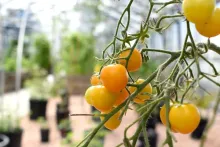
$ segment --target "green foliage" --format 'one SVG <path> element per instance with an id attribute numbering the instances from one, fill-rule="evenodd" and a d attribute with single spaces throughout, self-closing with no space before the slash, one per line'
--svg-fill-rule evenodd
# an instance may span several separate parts
<path id="1" fill-rule="evenodd" d="M 36 39 L 34 44 L 35 46 L 34 60 L 37 65 L 41 68 L 48 71 L 49 70 L 51 66 L 50 53 L 50 44 L 47 38 L 43 35 L 39 35 Z"/>
<path id="2" fill-rule="evenodd" d="M 79 33 L 75 33 L 70 36 L 68 36 L 63 39 L 61 51 L 61 61 L 58 62 L 56 68 L 56 72 L 60 73 L 60 72 L 64 71 L 67 75 L 84 75 L 92 73 L 93 69 L 94 61 L 94 38 L 91 36 Z"/>
<path id="3" fill-rule="evenodd" d="M 209 94 L 206 94 L 202 96 L 198 94 L 196 94 L 190 98 L 189 99 L 197 106 L 201 109 L 208 109 L 209 108 L 211 103 L 214 99 L 214 96 Z"/>
<path id="4" fill-rule="evenodd" d="M 104 145 L 102 141 L 108 132 L 108 131 L 103 128 L 100 130 L 99 131 L 96 135 L 91 142 L 90 146 L 95 147 L 103 147 Z M 86 130 L 84 133 L 84 136 L 88 135 L 90 132 L 91 130 L 92 132 L 92 129 L 88 129 L 90 130 Z"/>
<path id="5" fill-rule="evenodd" d="M 16 70 L 16 58 L 14 58 L 10 57 L 12 58 L 7 58 L 5 59 L 4 68 L 6 72 L 15 72 Z M 29 71 L 29 69 L 31 69 L 33 64 L 32 63 L 29 59 L 23 58 L 22 61 L 22 71 L 25 72 Z"/>
<path id="6" fill-rule="evenodd" d="M 157 67 L 159 63 L 157 62 L 154 61 L 156 60 L 148 60 L 148 61 L 143 63 L 141 67 L 137 72 L 133 73 L 131 73 L 132 75 L 133 76 L 137 78 L 139 77 L 142 78 L 148 77 L 154 70 L 155 72 L 155 70 Z"/>
<path id="7" fill-rule="evenodd" d="M 4 58 L 5 58 L 4 63 L 4 68 L 6 72 L 15 72 L 16 70 L 16 54 L 17 40 L 12 40 L 9 47 L 6 51 Z M 27 50 L 27 44 L 24 44 L 24 48 L 23 53 L 24 56 L 22 60 L 22 71 L 28 71 L 32 66 L 32 62 L 29 58 L 30 55 L 29 54 Z"/>
<path id="8" fill-rule="evenodd" d="M 1 115 L 0 120 L 0 132 L 15 132 L 20 130 L 21 129 L 20 126 L 20 119 L 16 116 L 9 113 L 9 114 L 4 113 L 4 114 Z"/>
<path id="9" fill-rule="evenodd" d="M 59 129 L 62 130 L 71 130 L 72 129 L 71 126 L 71 122 L 68 118 L 66 119 L 61 120 L 60 124 L 58 126 Z"/>
<path id="10" fill-rule="evenodd" d="M 55 76 L 54 80 L 55 80 L 51 89 L 51 95 L 55 97 L 60 95 L 60 90 L 64 88 L 65 88 L 66 84 L 65 81 L 66 83 L 65 78 L 61 77 Z"/>
<path id="11" fill-rule="evenodd" d="M 39 69 L 37 73 L 35 72 L 33 72 L 33 78 L 29 79 L 25 81 L 25 87 L 29 89 L 32 97 L 31 98 L 42 100 L 45 100 L 51 97 L 52 97 L 51 88 L 52 90 L 53 85 L 54 84 L 50 82 L 45 75 L 45 71 Z"/>
<path id="12" fill-rule="evenodd" d="M 49 127 L 47 121 L 44 117 L 39 117 L 37 120 L 37 121 L 41 126 L 41 128 L 46 129 L 50 128 Z"/>
<path id="13" fill-rule="evenodd" d="M 65 138 L 63 140 L 62 138 L 61 144 L 62 146 L 66 146 L 65 145 L 69 147 L 70 146 L 74 146 L 77 144 L 72 141 L 73 136 L 73 132 L 69 132 Z"/>

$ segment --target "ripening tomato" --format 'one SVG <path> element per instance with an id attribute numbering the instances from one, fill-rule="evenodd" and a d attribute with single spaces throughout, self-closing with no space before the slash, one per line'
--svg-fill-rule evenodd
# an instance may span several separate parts
<path id="1" fill-rule="evenodd" d="M 99 72 L 101 67 L 101 65 L 100 64 L 96 64 L 94 68 L 94 72 Z"/>
<path id="2" fill-rule="evenodd" d="M 123 66 L 120 64 L 111 64 L 106 66 L 101 70 L 100 77 L 100 78 L 103 84 L 110 92 L 119 93 L 120 91 L 126 87 L 128 80 L 128 75 L 127 71 L 124 66 Z"/>
<path id="3" fill-rule="evenodd" d="M 92 105 L 98 110 L 104 112 L 111 110 L 116 100 L 117 96 L 117 95 L 108 91 L 105 87 L 101 85 L 96 85 L 98 86 L 92 86 L 88 88 L 85 94 L 85 97 L 88 103 Z"/>
<path id="4" fill-rule="evenodd" d="M 120 121 L 119 119 L 121 112 L 122 111 L 119 111 L 113 115 L 104 125 L 107 129 L 112 130 L 116 130 L 114 129 L 118 128 L 121 123 L 121 119 Z M 101 121 L 105 120 L 104 119 L 103 115 L 101 118 L 100 116 Z M 101 114 L 107 114 L 110 112 L 104 112 L 106 113 L 102 112 Z"/>
<path id="5" fill-rule="evenodd" d="M 117 106 L 123 103 L 129 96 L 129 94 L 127 90 L 126 89 L 125 87 L 122 91 L 121 90 L 117 97 L 115 102 L 114 106 Z"/>
<path id="6" fill-rule="evenodd" d="M 194 104 L 186 103 L 184 104 L 176 104 L 171 107 L 169 114 L 169 118 L 171 126 L 180 133 L 185 134 L 191 133 L 192 132 L 196 129 L 200 122 L 200 114 L 197 108 Z"/>
<path id="7" fill-rule="evenodd" d="M 93 77 L 90 78 L 90 81 L 91 85 L 95 86 L 96 85 L 100 85 L 101 84 L 101 80 L 99 79 L 98 75 L 95 74 L 91 76 Z"/>
<path id="8" fill-rule="evenodd" d="M 195 25 L 198 32 L 202 35 L 209 38 L 212 37 L 214 37 L 220 34 L 220 8 L 216 8 L 213 14 L 209 20 L 210 21 L 208 21 L 205 23 L 198 23 Z"/>
<path id="9" fill-rule="evenodd" d="M 212 16 L 210 20 L 211 22 L 217 25 L 220 25 L 220 8 L 216 8 L 214 11 Z"/>
<path id="10" fill-rule="evenodd" d="M 196 28 L 197 31 L 202 35 L 209 38 L 214 37 L 218 35 L 219 35 L 220 30 L 218 25 L 216 25 L 212 23 L 208 22 L 209 23 L 199 24 L 195 24 Z"/>
<path id="11" fill-rule="evenodd" d="M 183 0 L 182 7 L 184 15 L 188 21 L 198 24 L 196 23 L 206 23 L 208 21 L 212 14 L 214 10 L 216 1 L 214 0 Z"/>
<path id="12" fill-rule="evenodd" d="M 166 105 L 163 105 L 160 110 L 160 118 L 163 124 L 166 126 Z M 173 129 L 173 126 L 171 126 L 171 130 L 176 133 L 177 133 L 177 131 L 174 127 Z M 173 103 L 170 102 L 170 109 L 172 107 Z"/>
<path id="13" fill-rule="evenodd" d="M 88 88 L 85 93 L 85 98 L 88 104 L 92 105 L 92 97 L 94 97 L 93 93 L 94 95 L 93 91 L 95 91 L 96 87 L 94 86 L 92 86 Z"/>
<path id="14" fill-rule="evenodd" d="M 138 70 L 141 67 L 142 63 L 142 58 L 141 53 L 137 50 L 139 49 L 134 49 L 129 60 L 128 59 L 128 64 L 127 69 L 129 72 L 133 72 Z M 129 49 L 122 51 L 122 52 L 119 56 L 119 58 L 124 58 L 128 57 L 131 51 L 131 49 Z M 120 59 L 119 62 L 121 64 L 125 66 L 126 66 L 127 60 L 123 59 Z"/>
<path id="15" fill-rule="evenodd" d="M 146 85 L 142 90 L 133 100 L 135 103 L 142 104 L 147 100 L 151 98 L 150 97 L 148 94 L 152 94 L 152 87 L 150 83 Z M 130 92 L 130 93 L 134 93 L 135 92 L 137 88 L 135 87 L 130 87 L 128 88 Z M 146 80 L 142 79 L 138 79 L 135 83 L 136 84 L 140 84 L 144 82 Z"/>

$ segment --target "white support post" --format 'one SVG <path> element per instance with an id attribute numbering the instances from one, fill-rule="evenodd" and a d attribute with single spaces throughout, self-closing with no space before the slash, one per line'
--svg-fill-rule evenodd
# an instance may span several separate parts
<path id="1" fill-rule="evenodd" d="M 25 11 L 21 21 L 19 33 L 18 40 L 17 52 L 16 63 L 16 71 L 15 88 L 17 95 L 20 89 L 21 85 L 21 83 L 22 61 L 23 50 L 24 42 L 25 32 L 28 18 L 29 14 L 30 8 L 31 3 L 29 2 L 27 7 Z M 17 106 L 16 110 L 18 111 L 19 107 L 19 95 L 17 98 Z"/>

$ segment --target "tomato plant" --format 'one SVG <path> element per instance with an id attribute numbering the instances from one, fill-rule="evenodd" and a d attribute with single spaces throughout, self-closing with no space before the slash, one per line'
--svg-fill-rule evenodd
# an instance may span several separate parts
<path id="1" fill-rule="evenodd" d="M 104 126 L 111 130 L 117 129 L 128 110 L 134 105 L 140 107 L 136 110 L 141 115 L 129 125 L 124 128 L 124 137 L 122 141 L 118 146 L 122 145 L 132 147 L 137 146 L 137 141 L 141 132 L 143 131 L 145 143 L 148 144 L 147 130 L 145 126 L 150 116 L 161 102 L 165 103 L 160 110 L 160 117 L 162 122 L 166 127 L 166 138 L 163 145 L 174 146 L 173 141 L 174 132 L 184 134 L 190 133 L 196 129 L 200 121 L 200 114 L 196 106 L 184 98 L 189 96 L 190 89 L 196 91 L 200 84 L 200 80 L 206 80 L 214 84 L 219 88 L 220 82 L 212 78 L 219 77 L 220 74 L 213 63 L 205 56 L 211 51 L 220 56 L 220 47 L 211 42 L 210 38 L 220 34 L 218 28 L 220 20 L 220 10 L 215 5 L 215 0 L 185 0 L 181 1 L 177 0 L 165 1 L 157 1 L 149 0 L 146 19 L 140 25 L 140 30 L 134 33 L 130 32 L 131 16 L 131 8 L 134 0 L 130 0 L 119 19 L 113 39 L 107 47 L 103 49 L 102 56 L 98 60 L 103 63 L 98 72 L 101 81 L 98 85 L 90 87 L 86 92 L 85 97 L 88 103 L 97 108 L 101 113 L 100 115 L 88 114 L 88 116 L 101 117 L 101 123 L 92 131 L 90 135 L 77 145 L 78 147 L 83 143 L 83 147 L 87 147 L 100 128 Z M 165 27 L 163 21 L 168 19 L 174 21 L 178 20 L 186 28 L 185 37 L 181 50 L 172 51 L 167 49 L 162 49 L 150 48 L 148 45 L 148 38 L 150 38 L 152 32 L 164 34 L 164 30 L 168 30 L 172 23 Z M 134 79 L 131 73 L 138 71 L 141 66 L 145 65 L 144 63 L 149 61 L 154 62 L 155 60 L 150 52 L 160 55 L 167 59 L 162 63 L 152 72 L 146 75 L 142 74 L 143 78 Z M 202 35 L 208 37 L 206 42 L 196 42 L 191 31 L 192 22 L 196 25 L 197 31 Z M 175 6 L 177 5 L 183 8 L 181 12 L 175 11 L 168 15 L 161 12 L 162 9 L 170 10 L 170 6 Z M 200 61 L 204 61 L 214 71 L 205 73 Z M 140 123 L 133 135 L 128 137 L 127 132 L 136 123 Z M 213 112 L 217 114 L 217 109 L 220 103 L 220 92 L 219 96 L 216 100 Z M 204 135 L 200 146 L 203 147 L 206 138 Z M 155 18 L 156 13 L 162 17 Z M 215 120 L 215 115 L 213 115 L 212 122 Z M 115 47 L 120 45 L 120 49 Z"/>

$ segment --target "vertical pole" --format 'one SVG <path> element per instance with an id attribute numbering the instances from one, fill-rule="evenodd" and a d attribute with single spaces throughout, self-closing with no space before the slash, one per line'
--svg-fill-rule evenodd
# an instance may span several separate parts
<path id="1" fill-rule="evenodd" d="M 25 11 L 21 21 L 19 33 L 18 40 L 17 52 L 16 63 L 16 71 L 15 88 L 17 95 L 20 89 L 21 83 L 22 62 L 22 58 L 24 42 L 25 32 L 28 18 L 30 9 L 30 5 L 31 3 L 29 2 L 27 7 Z M 19 102 L 17 99 L 17 106 L 16 110 L 18 111 L 19 107 Z M 20 98 L 18 97 L 17 97 L 18 99 Z"/>
<path id="2" fill-rule="evenodd" d="M 3 115 L 4 103 L 3 95 L 4 93 L 4 86 L 5 82 L 4 77 L 4 59 L 3 44 L 1 43 L 3 43 L 2 39 L 3 41 L 2 28 L 2 23 L 3 19 L 1 14 L 1 10 L 2 6 L 0 2 L 0 112 L 2 112 L 1 115 Z"/>

